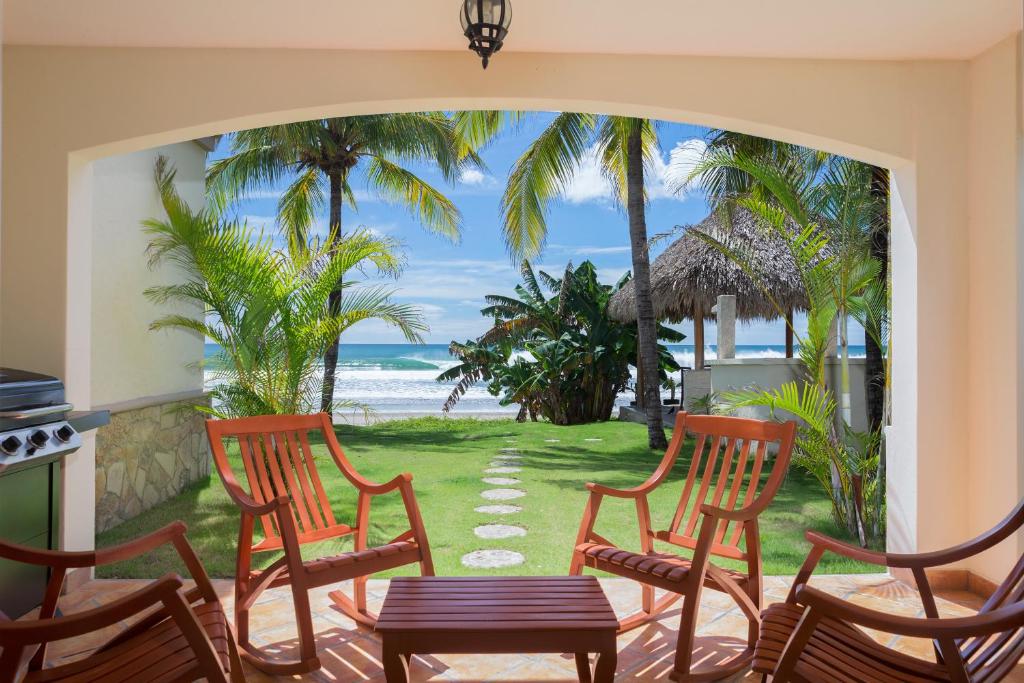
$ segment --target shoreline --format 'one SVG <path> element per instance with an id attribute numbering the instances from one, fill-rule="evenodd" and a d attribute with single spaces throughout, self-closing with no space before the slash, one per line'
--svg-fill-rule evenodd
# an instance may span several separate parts
<path id="1" fill-rule="evenodd" d="M 365 426 L 425 417 L 433 417 L 452 420 L 460 419 L 499 420 L 505 419 L 514 420 L 517 415 L 515 411 L 473 411 L 457 412 L 447 415 L 439 411 L 379 411 L 366 416 L 360 411 L 339 413 L 337 412 L 332 415 L 334 425 L 342 424 L 358 426 Z"/>

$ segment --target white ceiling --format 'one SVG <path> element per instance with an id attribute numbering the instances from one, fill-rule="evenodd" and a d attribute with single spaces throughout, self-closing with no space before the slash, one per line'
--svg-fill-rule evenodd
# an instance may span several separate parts
<path id="1" fill-rule="evenodd" d="M 536 52 L 684 54 L 691 55 L 883 59 L 972 57 L 1021 27 L 1021 0 L 513 0 L 513 22 L 505 50 Z M 89 46 L 242 47 L 413 50 L 464 50 L 458 18 L 459 0 L 6 0 L 3 4 L 3 30 L 5 43 Z"/>

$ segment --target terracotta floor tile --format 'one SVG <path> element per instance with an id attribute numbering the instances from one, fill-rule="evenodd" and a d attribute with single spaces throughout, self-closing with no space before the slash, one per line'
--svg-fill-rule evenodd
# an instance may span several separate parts
<path id="1" fill-rule="evenodd" d="M 358 627 L 335 608 L 327 593 L 337 588 L 350 593 L 351 581 L 337 586 L 319 588 L 310 593 L 318 650 L 323 666 L 320 671 L 290 680 L 343 682 L 383 681 L 380 641 L 369 631 Z M 535 655 L 427 655 L 414 658 L 411 669 L 412 681 L 575 680 L 575 665 L 571 656 Z M 677 603 L 660 618 L 619 637 L 617 681 L 665 681 L 672 670 L 680 611 Z M 812 581 L 815 586 L 863 606 L 893 614 L 922 615 L 920 598 L 914 588 L 885 575 L 819 576 Z M 704 591 L 694 658 L 711 663 L 745 647 L 746 620 L 726 595 Z M 294 655 L 297 643 L 291 596 L 287 589 L 268 591 L 253 609 L 250 627 L 254 643 L 271 647 L 277 656 Z M 60 609 L 67 614 L 90 609 L 139 589 L 148 581 L 93 581 L 61 599 Z M 622 579 L 601 579 L 602 586 L 620 618 L 638 611 L 641 592 L 635 583 Z M 939 612 L 947 617 L 972 614 L 982 602 L 976 595 L 959 591 L 949 591 L 938 595 Z M 99 634 L 60 643 L 50 649 L 50 660 L 81 656 L 118 631 L 116 627 Z M 900 638 L 888 634 L 872 633 L 880 642 L 921 658 L 931 658 L 931 645 L 927 640 Z M 766 577 L 765 582 L 765 604 L 786 599 L 792 577 Z M 378 610 L 389 586 L 386 580 L 372 580 L 367 587 L 371 610 Z M 213 582 L 228 614 L 232 614 L 233 584 L 229 579 Z M 248 680 L 258 683 L 286 679 L 267 676 L 246 667 Z M 1013 672 L 1007 680 L 1024 682 L 1024 665 Z M 741 674 L 732 680 L 758 680 L 751 674 Z"/>

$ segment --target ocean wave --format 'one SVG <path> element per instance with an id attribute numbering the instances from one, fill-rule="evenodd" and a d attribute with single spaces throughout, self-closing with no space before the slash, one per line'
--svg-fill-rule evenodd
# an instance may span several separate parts
<path id="1" fill-rule="evenodd" d="M 406 357 L 383 357 L 381 358 L 366 358 L 350 359 L 340 358 L 338 364 L 340 368 L 361 369 L 400 370 L 443 370 L 446 364 L 440 361 Z"/>

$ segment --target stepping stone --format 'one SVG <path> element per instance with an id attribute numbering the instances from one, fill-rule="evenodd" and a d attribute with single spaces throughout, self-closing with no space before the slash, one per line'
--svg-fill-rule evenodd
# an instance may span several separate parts
<path id="1" fill-rule="evenodd" d="M 521 483 L 521 480 L 513 478 L 499 477 L 482 478 L 482 482 L 490 485 L 499 486 L 510 486 Z"/>
<path id="2" fill-rule="evenodd" d="M 547 443 L 559 443 L 560 441 L 560 439 L 545 439 L 544 441 Z"/>
<path id="3" fill-rule="evenodd" d="M 589 442 L 600 442 L 604 440 L 601 438 L 585 438 L 584 441 Z"/>
<path id="4" fill-rule="evenodd" d="M 514 466 L 522 464 L 522 458 L 502 457 L 500 456 L 495 458 L 496 459 L 491 462 L 491 466 L 507 466 L 511 465 Z"/>
<path id="5" fill-rule="evenodd" d="M 518 448 L 502 448 L 498 450 L 502 453 L 510 453 L 514 454 L 520 452 Z"/>
<path id="6" fill-rule="evenodd" d="M 520 498 L 526 495 L 526 492 L 518 489 L 504 488 L 485 490 L 480 496 L 487 500 L 491 500 L 495 501 L 500 500 L 510 500 Z"/>
<path id="7" fill-rule="evenodd" d="M 521 537 L 527 535 L 527 530 L 520 526 L 500 524 L 487 524 L 478 526 L 473 530 L 476 536 L 483 539 L 503 539 L 515 537 Z"/>
<path id="8" fill-rule="evenodd" d="M 474 511 L 481 514 L 504 515 L 517 513 L 522 511 L 522 507 L 515 505 L 506 505 L 498 504 L 496 505 L 485 505 L 476 507 Z"/>
<path id="9" fill-rule="evenodd" d="M 499 466 L 493 467 L 484 470 L 484 474 L 513 474 L 521 472 L 523 468 L 507 466 Z"/>
<path id="10" fill-rule="evenodd" d="M 521 553 L 505 550 L 495 550 L 480 550 L 474 551 L 463 556 L 461 560 L 462 565 L 469 568 L 480 569 L 490 569 L 507 567 L 519 565 L 525 561 L 525 557 Z"/>

